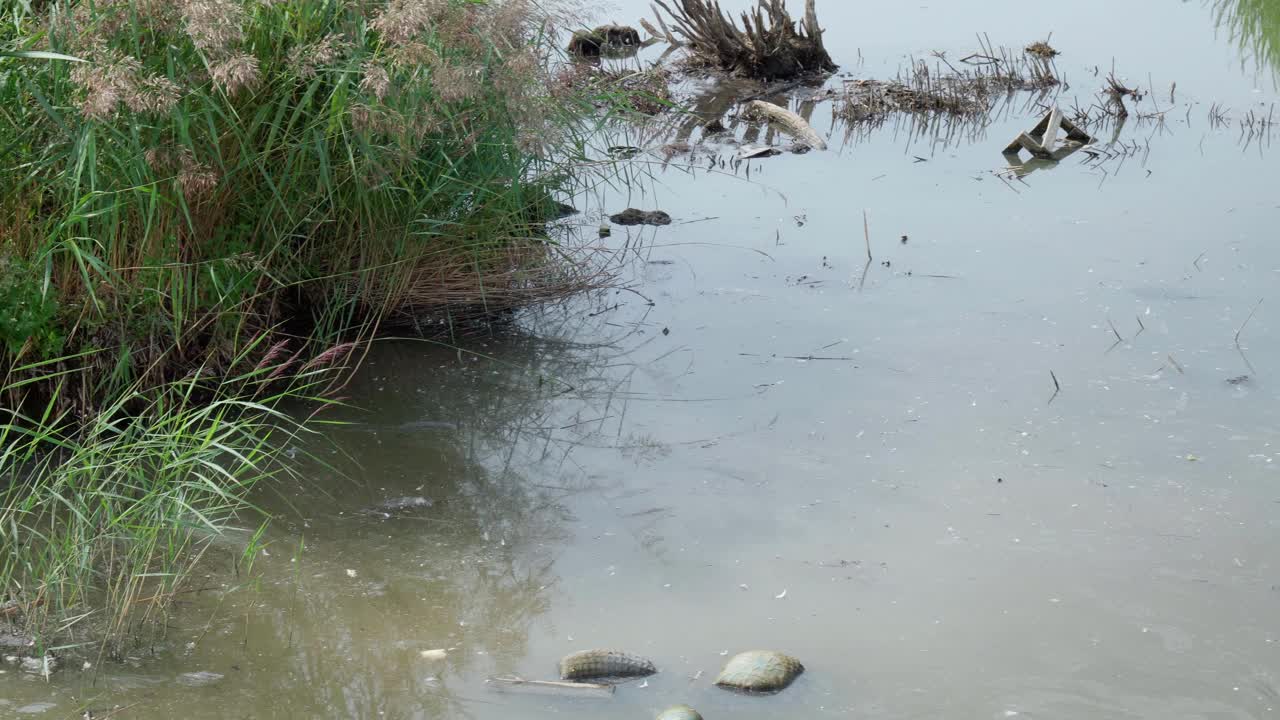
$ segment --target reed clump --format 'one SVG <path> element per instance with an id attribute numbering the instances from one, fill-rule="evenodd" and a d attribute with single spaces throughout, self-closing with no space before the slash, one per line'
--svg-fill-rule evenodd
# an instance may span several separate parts
<path id="1" fill-rule="evenodd" d="M 533 0 L 46 0 L 8 13 L 0 32 L 0 471 L 0 566 L 11 621 L 29 616 L 35 628 L 49 628 L 50 618 L 110 608 L 112 632 L 127 629 L 141 604 L 142 588 L 158 577 L 180 577 L 192 560 L 191 529 L 214 533 L 239 511 L 253 479 L 270 477 L 283 421 L 275 407 L 287 395 L 314 393 L 314 376 L 361 340 L 392 324 L 431 325 L 424 318 L 491 317 L 602 284 L 608 273 L 596 255 L 555 241 L 544 229 L 557 210 L 553 196 L 574 185 L 578 126 L 594 111 L 590 100 L 550 78 L 547 17 Z"/>
<path id="2" fill-rule="evenodd" d="M 981 122 L 992 115 L 996 108 L 1019 92 L 1045 93 L 1062 84 L 1050 55 L 993 48 L 984 45 L 983 49 L 960 60 L 958 66 L 948 61 L 943 54 L 935 54 L 935 63 L 915 59 L 909 69 L 888 81 L 860 79 L 845 81 L 837 116 L 851 126 L 863 124 L 877 125 L 893 114 L 904 114 L 951 121 Z"/>

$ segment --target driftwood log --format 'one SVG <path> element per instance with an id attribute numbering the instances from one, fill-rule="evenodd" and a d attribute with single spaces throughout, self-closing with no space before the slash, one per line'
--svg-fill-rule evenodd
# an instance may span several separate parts
<path id="1" fill-rule="evenodd" d="M 757 100 L 753 100 L 746 105 L 746 114 L 762 118 L 767 120 L 789 135 L 812 148 L 819 150 L 827 150 L 827 145 L 821 137 L 802 117 L 780 106 Z"/>
<path id="2" fill-rule="evenodd" d="M 742 28 L 723 12 L 716 0 L 654 0 L 660 25 L 666 28 L 661 11 L 670 16 L 676 34 L 684 38 L 696 58 L 712 66 L 744 76 L 769 80 L 789 78 L 832 71 L 837 67 L 825 49 L 815 10 L 815 0 L 805 0 L 805 15 L 801 22 L 794 21 L 785 7 L 785 0 L 758 0 L 755 9 L 741 14 Z"/>

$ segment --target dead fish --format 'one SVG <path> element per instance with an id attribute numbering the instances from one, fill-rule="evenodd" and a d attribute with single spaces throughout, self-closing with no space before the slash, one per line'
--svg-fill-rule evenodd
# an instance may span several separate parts
<path id="1" fill-rule="evenodd" d="M 385 500 L 361 511 L 365 514 L 389 518 L 397 514 L 407 511 L 432 507 L 434 503 L 431 499 L 419 496 L 404 496 Z"/>
<path id="2" fill-rule="evenodd" d="M 185 673 L 178 676 L 177 681 L 180 684 L 187 687 L 202 687 L 214 684 L 222 680 L 224 675 L 216 672 L 208 671 L 198 671 Z"/>
<path id="3" fill-rule="evenodd" d="M 717 678 L 714 684 L 724 688 L 748 692 L 776 692 L 786 688 L 804 671 L 804 667 L 797 659 L 779 652 L 767 651 L 749 651 L 738 654 L 731 659 Z"/>
<path id="4" fill-rule="evenodd" d="M 560 661 L 560 674 L 562 679 L 571 681 L 629 677 L 644 677 L 658 672 L 656 666 L 648 659 L 623 652 L 611 650 L 585 650 L 568 655 Z"/>

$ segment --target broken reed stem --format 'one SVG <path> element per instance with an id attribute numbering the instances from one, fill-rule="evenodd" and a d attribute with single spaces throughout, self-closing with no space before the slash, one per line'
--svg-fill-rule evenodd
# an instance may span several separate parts
<path id="1" fill-rule="evenodd" d="M 1120 335 L 1114 324 L 1112 320 L 1108 317 L 1107 319 L 1111 329 L 1116 337 L 1118 342 L 1123 342 L 1124 338 Z"/>
<path id="2" fill-rule="evenodd" d="M 866 247 L 866 253 L 868 261 L 870 263 L 873 259 L 870 243 L 869 234 L 869 224 L 867 211 L 864 209 L 863 215 L 864 217 L 864 236 Z"/>
<path id="3" fill-rule="evenodd" d="M 1058 380 L 1054 371 L 1050 370 L 1051 378 L 1054 384 L 1055 389 L 1055 393 L 1061 390 L 1060 384 Z"/>
<path id="4" fill-rule="evenodd" d="M 1241 335 L 1258 310 L 1265 298 L 1261 298 L 1255 305 L 1244 322 L 1236 332 L 1234 338 L 1235 347 L 1247 366 L 1251 373 L 1257 375 L 1256 371 L 1247 357 L 1240 344 L 1240 339 Z"/>
<path id="5" fill-rule="evenodd" d="M 1139 334 L 1146 331 L 1145 325 L 1142 321 L 1140 315 L 1135 315 L 1135 319 L 1136 319 L 1140 327 Z"/>

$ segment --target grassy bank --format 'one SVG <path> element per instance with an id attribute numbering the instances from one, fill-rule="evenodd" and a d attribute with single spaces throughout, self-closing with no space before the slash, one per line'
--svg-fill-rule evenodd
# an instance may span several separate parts
<path id="1" fill-rule="evenodd" d="M 280 434 L 298 431 L 275 408 L 284 397 L 313 394 L 354 347 L 386 326 L 498 314 L 591 285 L 594 269 L 545 237 L 541 223 L 555 211 L 551 198 L 574 182 L 575 130 L 592 105 L 549 78 L 547 28 L 539 9 L 521 0 L 49 0 L 7 12 L 0 33 L 0 465 L 0 615 L 48 637 L 71 617 L 95 617 L 117 637 L 167 598 L 198 554 L 198 537 L 218 530 L 243 510 L 248 486 L 279 471 Z"/>

